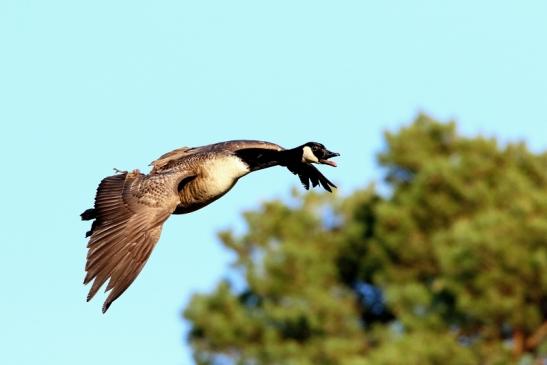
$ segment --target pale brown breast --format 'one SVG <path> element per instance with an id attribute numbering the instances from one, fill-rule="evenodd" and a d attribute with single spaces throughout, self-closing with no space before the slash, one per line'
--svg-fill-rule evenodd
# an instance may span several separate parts
<path id="1" fill-rule="evenodd" d="M 230 154 L 207 154 L 200 162 L 196 169 L 197 174 L 196 178 L 186 184 L 179 192 L 180 202 L 176 210 L 173 214 L 182 214 L 192 212 L 206 206 L 226 194 L 235 184 L 239 178 L 250 172 L 248 166 L 235 156 Z"/>

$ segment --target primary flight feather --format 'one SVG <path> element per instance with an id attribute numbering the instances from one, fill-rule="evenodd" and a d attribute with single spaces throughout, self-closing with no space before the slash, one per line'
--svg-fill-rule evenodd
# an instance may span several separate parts
<path id="1" fill-rule="evenodd" d="M 254 171 L 278 165 L 286 167 L 299 178 L 306 189 L 320 185 L 329 192 L 336 186 L 323 175 L 312 163 L 336 166 L 334 162 L 328 159 L 340 155 L 326 149 L 324 145 L 316 142 L 310 142 L 292 149 L 285 149 L 275 144 L 261 141 L 235 140 L 194 148 L 183 147 L 165 154 L 151 163 L 152 168 L 149 174 L 143 174 L 136 170 L 129 172 L 119 172 L 115 175 L 104 178 L 98 186 L 94 206 L 81 214 L 82 220 L 93 220 L 91 228 L 86 235 L 89 239 L 84 285 L 93 281 L 87 300 L 91 300 L 100 287 L 108 281 L 106 291 L 110 292 L 103 306 L 103 313 L 130 286 L 143 268 L 159 238 L 163 224 L 171 214 L 183 214 L 192 212 L 209 204 L 227 193 L 242 176 Z"/>

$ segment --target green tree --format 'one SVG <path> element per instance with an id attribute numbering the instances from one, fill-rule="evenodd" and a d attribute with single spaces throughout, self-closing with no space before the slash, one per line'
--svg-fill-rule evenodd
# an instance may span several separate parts
<path id="1" fill-rule="evenodd" d="M 248 231 L 240 237 L 225 231 L 220 236 L 224 245 L 236 255 L 234 267 L 245 289 L 237 290 L 227 281 L 221 282 L 213 293 L 195 295 L 184 312 L 192 327 L 189 337 L 198 364 L 506 364 L 544 359 L 547 355 L 547 154 L 532 154 L 523 143 L 499 146 L 495 139 L 459 136 L 454 123 L 439 123 L 421 114 L 411 125 L 393 133 L 386 133 L 386 148 L 379 156 L 389 194 L 380 195 L 372 185 L 345 197 L 311 193 L 295 197 L 293 202 L 268 201 L 257 211 L 244 213 Z"/>

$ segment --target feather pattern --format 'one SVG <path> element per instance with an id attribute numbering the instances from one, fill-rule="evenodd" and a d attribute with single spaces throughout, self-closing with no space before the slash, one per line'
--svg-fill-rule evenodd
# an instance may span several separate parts
<path id="1" fill-rule="evenodd" d="M 95 201 L 95 220 L 89 241 L 84 285 L 94 280 L 86 300 L 90 301 L 102 285 L 109 281 L 106 290 L 112 290 L 104 303 L 103 312 L 107 310 L 113 301 L 119 297 L 135 279 L 148 259 L 159 238 L 163 223 L 175 209 L 179 201 L 176 187 L 179 181 L 189 174 L 184 172 L 166 174 L 144 175 L 137 171 L 129 173 L 126 172 L 105 178 L 99 185 Z"/>

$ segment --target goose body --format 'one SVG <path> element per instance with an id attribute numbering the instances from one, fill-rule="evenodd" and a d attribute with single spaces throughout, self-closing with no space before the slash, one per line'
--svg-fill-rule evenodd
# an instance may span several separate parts
<path id="1" fill-rule="evenodd" d="M 340 155 L 329 151 L 321 144 L 313 142 L 291 149 L 285 149 L 276 144 L 260 141 L 237 140 L 190 148 L 183 147 L 165 154 L 151 163 L 152 169 L 147 175 L 136 170 L 129 172 L 121 172 L 103 179 L 97 189 L 94 207 L 83 212 L 81 216 L 83 220 L 93 220 L 91 228 L 86 235 L 89 239 L 84 285 L 94 280 L 87 299 L 91 299 L 102 285 L 108 281 L 107 290 L 111 290 L 103 306 L 103 313 L 126 290 L 139 274 L 158 240 L 165 220 L 172 214 L 186 214 L 202 208 L 218 199 L 228 192 L 240 178 L 251 172 L 277 165 L 287 167 L 292 173 L 297 175 L 306 189 L 320 185 L 329 192 L 335 186 L 311 164 L 318 163 L 336 166 L 329 158 Z"/>

